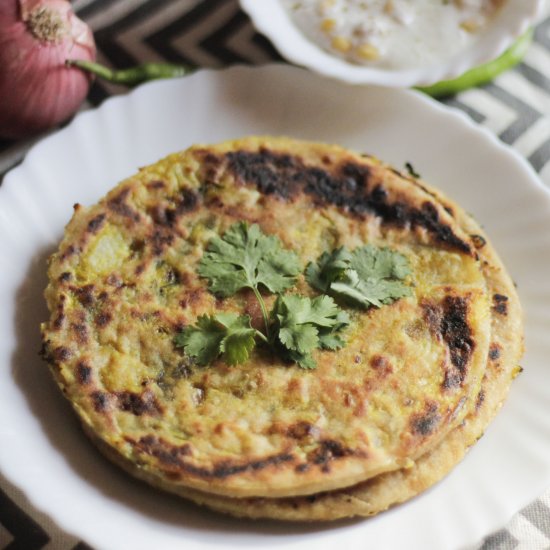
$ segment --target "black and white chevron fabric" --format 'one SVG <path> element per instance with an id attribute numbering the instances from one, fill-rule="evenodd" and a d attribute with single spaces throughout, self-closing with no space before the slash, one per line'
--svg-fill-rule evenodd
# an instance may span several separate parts
<path id="1" fill-rule="evenodd" d="M 98 48 L 98 61 L 119 69 L 144 61 L 167 61 L 192 64 L 203 67 L 217 67 L 237 63 L 261 64 L 281 58 L 266 39 L 257 33 L 246 16 L 239 8 L 237 0 L 75 0 L 74 5 L 81 18 L 88 22 L 94 31 Z M 465 112 L 475 121 L 489 129 L 527 158 L 546 184 L 550 187 L 550 4 L 536 28 L 534 43 L 521 64 L 484 87 L 468 91 L 444 102 Z M 87 550 L 89 546 L 62 531 L 49 517 L 33 508 L 23 495 L 0 475 L 0 550 L 32 550 L 36 549 L 61 550 Z M 507 527 L 487 538 L 474 550 L 541 550 L 550 548 L 550 491 L 516 515 Z M 18 142 L 0 141 L 0 182 L 6 171 L 18 164 L 34 141 L 44 136 L 40 136 L 32 141 Z M 96 105 L 112 94 L 123 93 L 124 89 L 95 82 L 84 109 Z"/>

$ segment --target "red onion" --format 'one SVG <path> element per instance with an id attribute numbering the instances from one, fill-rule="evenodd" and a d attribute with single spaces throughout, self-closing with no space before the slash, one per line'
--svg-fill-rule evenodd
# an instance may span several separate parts
<path id="1" fill-rule="evenodd" d="M 76 68 L 65 66 L 66 59 L 94 60 L 96 51 L 93 36 L 88 26 L 76 17 L 68 0 L 0 0 L 0 137 L 12 139 L 26 137 L 59 124 L 75 113 L 88 93 L 91 77 Z"/>

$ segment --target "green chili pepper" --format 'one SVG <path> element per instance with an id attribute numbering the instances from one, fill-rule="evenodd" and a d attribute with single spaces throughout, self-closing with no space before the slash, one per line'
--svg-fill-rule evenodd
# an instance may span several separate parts
<path id="1" fill-rule="evenodd" d="M 508 49 L 499 57 L 492 61 L 470 70 L 458 77 L 454 79 L 439 82 L 433 85 L 425 87 L 418 87 L 417 89 L 435 98 L 439 98 L 449 96 L 473 87 L 479 86 L 492 80 L 501 73 L 511 68 L 521 61 L 531 43 L 533 34 L 533 30 L 531 29 L 523 35 Z"/>
<path id="2" fill-rule="evenodd" d="M 98 63 L 82 60 L 67 60 L 65 65 L 76 67 L 93 74 L 100 78 L 112 83 L 128 86 L 135 86 L 144 82 L 157 79 L 181 77 L 191 73 L 195 70 L 192 66 L 177 65 L 165 63 L 147 63 L 126 69 L 118 70 L 113 70 Z"/>
<path id="3" fill-rule="evenodd" d="M 487 83 L 503 72 L 511 68 L 521 61 L 532 41 L 533 30 L 531 29 L 523 35 L 507 50 L 497 59 L 470 70 L 455 79 L 442 81 L 430 86 L 415 88 L 435 98 L 450 96 L 470 88 Z M 98 63 L 82 60 L 67 60 L 66 65 L 77 67 L 109 82 L 129 86 L 134 86 L 147 81 L 157 79 L 181 77 L 193 72 L 195 68 L 190 66 L 161 63 L 147 63 L 126 69 L 118 70 L 113 70 Z"/>

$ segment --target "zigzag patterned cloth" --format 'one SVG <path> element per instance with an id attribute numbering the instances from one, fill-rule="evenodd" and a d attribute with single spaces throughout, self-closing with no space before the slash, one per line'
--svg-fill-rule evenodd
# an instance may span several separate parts
<path id="1" fill-rule="evenodd" d="M 75 0 L 74 5 L 81 18 L 90 24 L 95 34 L 99 61 L 116 68 L 123 68 L 146 60 L 193 64 L 202 67 L 218 67 L 236 63 L 259 64 L 281 59 L 265 38 L 256 33 L 248 18 L 240 9 L 237 0 Z M 526 157 L 545 183 L 550 187 L 550 4 L 536 27 L 534 41 L 523 62 L 488 85 L 459 94 L 445 103 L 463 111 L 479 124 L 486 127 Z M 64 532 L 43 513 L 33 508 L 22 493 L 0 475 L 0 550 L 31 550 L 45 548 L 53 550 L 85 550 L 91 547 Z M 550 489 L 544 495 L 516 515 L 506 528 L 492 535 L 476 546 L 475 550 L 540 550 L 550 548 Z M 5 173 L 20 162 L 33 142 L 0 142 L 0 183 Z M 98 104 L 108 96 L 123 92 L 121 88 L 96 82 L 91 90 L 85 109 Z"/>

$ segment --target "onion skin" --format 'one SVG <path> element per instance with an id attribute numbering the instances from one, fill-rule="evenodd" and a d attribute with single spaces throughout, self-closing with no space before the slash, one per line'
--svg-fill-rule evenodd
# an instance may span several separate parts
<path id="1" fill-rule="evenodd" d="M 11 139 L 24 138 L 53 127 L 65 121 L 76 112 L 88 93 L 91 81 L 90 77 L 78 69 L 66 66 L 66 59 L 94 60 L 97 53 L 91 30 L 73 12 L 68 0 L 0 0 L 0 137 Z M 31 30 L 32 24 L 36 19 L 37 10 L 45 10 L 54 15 L 62 24 L 58 32 L 46 37 L 35 29 Z"/>

